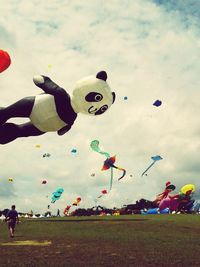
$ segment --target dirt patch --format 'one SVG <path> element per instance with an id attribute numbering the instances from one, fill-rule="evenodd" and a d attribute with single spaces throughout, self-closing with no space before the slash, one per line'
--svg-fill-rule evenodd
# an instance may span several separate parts
<path id="1" fill-rule="evenodd" d="M 43 240 L 45 241 L 29 240 L 24 240 L 20 241 L 16 241 L 4 243 L 0 243 L 1 246 L 48 246 L 52 244 L 52 242 L 51 241 Z"/>

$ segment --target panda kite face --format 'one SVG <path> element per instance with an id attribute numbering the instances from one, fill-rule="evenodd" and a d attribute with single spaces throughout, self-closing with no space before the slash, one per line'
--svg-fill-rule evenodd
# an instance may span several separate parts
<path id="1" fill-rule="evenodd" d="M 87 102 L 96 103 L 102 101 L 103 99 L 103 95 L 97 92 L 91 92 L 89 93 L 85 96 L 86 103 Z M 99 115 L 103 113 L 108 109 L 108 105 L 104 105 L 99 108 L 100 109 L 95 108 L 95 106 L 93 105 L 89 107 L 88 112 L 89 114 L 94 115 Z"/>
<path id="2" fill-rule="evenodd" d="M 77 82 L 76 86 L 73 92 L 72 103 L 73 108 L 74 108 L 77 113 L 80 112 L 86 114 L 95 116 L 98 115 L 103 114 L 113 103 L 115 99 L 115 93 L 110 91 L 111 90 L 106 81 L 107 77 L 107 75 L 105 71 L 101 71 L 94 77 L 90 76 L 83 79 Z"/>

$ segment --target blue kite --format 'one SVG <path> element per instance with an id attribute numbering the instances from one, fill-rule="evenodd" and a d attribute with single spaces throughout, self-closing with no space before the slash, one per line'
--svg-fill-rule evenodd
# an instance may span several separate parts
<path id="1" fill-rule="evenodd" d="M 161 156 L 157 155 L 156 156 L 152 156 L 151 158 L 153 161 L 148 167 L 142 174 L 141 176 L 143 176 L 156 162 L 163 159 Z"/>
<path id="2" fill-rule="evenodd" d="M 64 191 L 64 189 L 63 188 L 59 188 L 54 192 L 52 194 L 52 198 L 51 203 L 55 203 L 58 199 L 60 199 L 61 196 Z"/>
<path id="3" fill-rule="evenodd" d="M 153 104 L 154 106 L 159 107 L 162 103 L 162 101 L 160 100 L 156 100 Z"/>

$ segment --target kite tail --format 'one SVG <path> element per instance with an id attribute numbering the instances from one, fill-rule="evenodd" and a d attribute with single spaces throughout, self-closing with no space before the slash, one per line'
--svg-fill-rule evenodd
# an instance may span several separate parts
<path id="1" fill-rule="evenodd" d="M 119 178 L 117 179 L 120 180 L 126 175 L 126 170 L 122 168 L 118 169 L 123 171 L 123 175 Z"/>
<path id="2" fill-rule="evenodd" d="M 114 165 L 111 167 L 113 167 L 119 170 L 123 171 L 123 175 L 119 178 L 117 179 L 120 180 L 125 176 L 126 172 L 126 170 L 120 167 L 118 167 Z"/>
<path id="3" fill-rule="evenodd" d="M 106 156 L 106 158 L 110 158 L 110 154 L 106 152 L 100 150 L 99 145 L 99 141 L 97 140 L 93 140 L 90 145 L 90 146 L 92 149 L 94 151 L 101 154 Z"/>
<path id="4" fill-rule="evenodd" d="M 112 188 L 113 178 L 113 168 L 110 168 L 111 172 L 110 185 L 110 192 Z"/>

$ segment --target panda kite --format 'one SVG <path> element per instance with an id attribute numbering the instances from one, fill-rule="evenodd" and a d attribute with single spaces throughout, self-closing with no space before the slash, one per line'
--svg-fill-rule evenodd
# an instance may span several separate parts
<path id="1" fill-rule="evenodd" d="M 47 132 L 57 132 L 58 135 L 62 135 L 69 131 L 77 117 L 77 113 L 81 113 L 96 116 L 104 113 L 115 101 L 115 94 L 110 88 L 106 81 L 107 79 L 107 73 L 104 71 L 99 71 L 96 76 L 89 76 L 78 81 L 76 84 L 71 97 L 64 89 L 60 87 L 49 78 L 45 76 L 38 75 L 33 77 L 33 80 L 36 85 L 44 91 L 44 93 L 34 96 L 26 97 L 7 107 L 0 107 L 0 144 L 6 144 L 20 137 L 37 136 L 41 135 Z M 14 117 L 22 117 L 29 118 L 30 121 L 19 125 L 12 123 L 6 121 Z"/>

